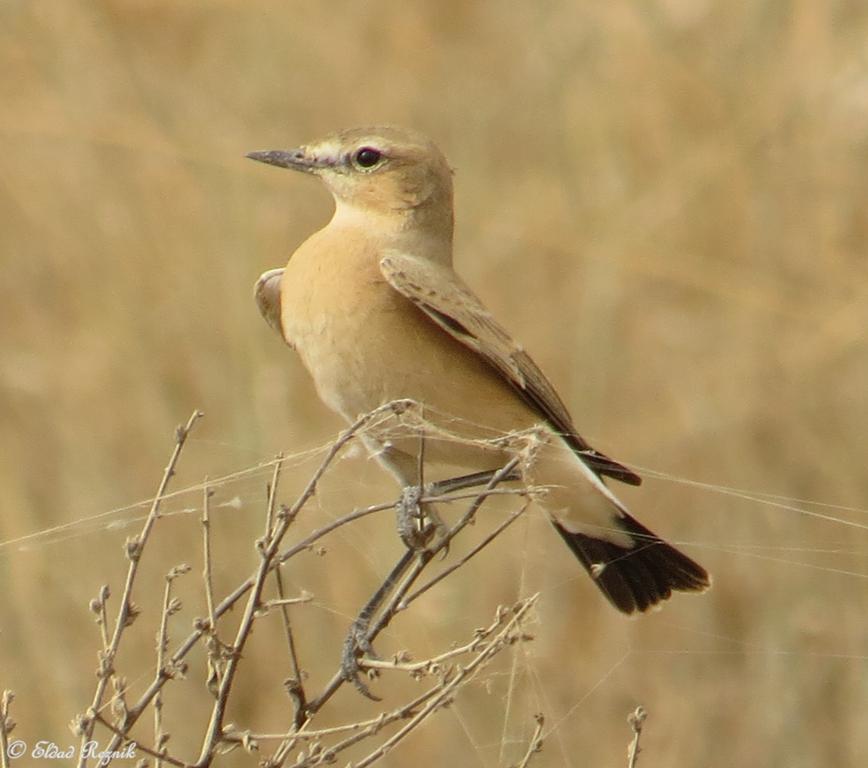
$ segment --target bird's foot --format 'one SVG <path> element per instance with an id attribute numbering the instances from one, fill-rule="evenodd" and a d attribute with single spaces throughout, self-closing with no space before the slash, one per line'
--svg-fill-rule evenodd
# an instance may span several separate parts
<path id="1" fill-rule="evenodd" d="M 358 617 L 353 623 L 344 642 L 341 660 L 341 675 L 344 680 L 353 684 L 356 689 L 365 697 L 374 701 L 381 701 L 379 697 L 373 694 L 363 678 L 364 673 L 359 663 L 359 659 L 364 655 L 379 659 L 368 638 L 369 620 Z M 374 670 L 371 676 L 375 676 Z"/>
<path id="2" fill-rule="evenodd" d="M 420 501 L 426 490 L 419 486 L 407 486 L 402 490 L 402 494 L 396 505 L 397 528 L 400 537 L 408 548 L 414 551 L 422 551 L 433 548 L 447 531 L 446 526 L 432 505 Z"/>

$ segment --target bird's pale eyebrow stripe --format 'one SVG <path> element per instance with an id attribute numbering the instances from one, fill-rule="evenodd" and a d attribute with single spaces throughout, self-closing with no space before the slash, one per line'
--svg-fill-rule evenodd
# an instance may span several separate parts
<path id="1" fill-rule="evenodd" d="M 328 142 L 321 144 L 312 146 L 309 149 L 311 159 L 320 167 L 333 167 L 344 164 L 347 160 L 349 156 L 343 152 L 340 144 L 333 142 Z"/>

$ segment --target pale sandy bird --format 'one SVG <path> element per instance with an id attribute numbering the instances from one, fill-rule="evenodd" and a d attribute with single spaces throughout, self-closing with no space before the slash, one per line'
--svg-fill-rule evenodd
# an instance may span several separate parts
<path id="1" fill-rule="evenodd" d="M 408 397 L 425 405 L 425 416 L 473 440 L 544 424 L 546 438 L 532 466 L 533 482 L 550 489 L 541 502 L 557 531 L 612 604 L 623 612 L 643 611 L 669 597 L 673 590 L 703 591 L 711 584 L 706 570 L 636 521 L 603 482 L 605 476 L 638 486 L 640 478 L 629 469 L 590 448 L 574 426 L 568 410 L 542 371 L 491 315 L 453 269 L 453 198 L 451 169 L 437 145 L 415 133 L 389 126 L 348 130 L 292 150 L 249 153 L 252 159 L 318 176 L 334 196 L 335 212 L 329 223 L 300 246 L 283 269 L 267 271 L 256 284 L 256 301 L 265 319 L 295 349 L 312 376 L 321 400 L 349 421 L 389 401 Z M 426 442 L 424 462 L 480 470 L 502 467 L 505 455 L 449 440 Z M 418 482 L 418 439 L 378 441 L 376 435 L 368 437 L 378 457 L 406 487 Z"/>

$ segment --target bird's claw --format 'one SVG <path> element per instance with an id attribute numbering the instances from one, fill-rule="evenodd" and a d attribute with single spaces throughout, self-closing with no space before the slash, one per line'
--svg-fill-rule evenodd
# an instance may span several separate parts
<path id="1" fill-rule="evenodd" d="M 379 697 L 373 694 L 362 678 L 363 673 L 359 664 L 359 658 L 365 654 L 373 658 L 379 658 L 373 648 L 367 636 L 368 628 L 368 620 L 358 619 L 352 624 L 344 642 L 341 661 L 341 675 L 344 680 L 353 684 L 356 689 L 364 696 L 373 701 L 382 701 Z"/>
<path id="2" fill-rule="evenodd" d="M 425 490 L 419 486 L 405 486 L 396 505 L 397 528 L 400 537 L 408 549 L 415 551 L 423 551 L 438 540 L 446 530 L 446 526 L 437 514 L 432 505 L 420 502 Z"/>

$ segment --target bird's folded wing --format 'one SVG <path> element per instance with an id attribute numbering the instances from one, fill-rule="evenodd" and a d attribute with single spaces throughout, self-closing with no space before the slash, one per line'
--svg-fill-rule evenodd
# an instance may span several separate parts
<path id="1" fill-rule="evenodd" d="M 432 320 L 457 340 L 478 354 L 502 376 L 516 392 L 560 434 L 586 464 L 597 473 L 634 485 L 641 484 L 641 478 L 629 469 L 591 448 L 577 432 L 567 409 L 551 384 L 536 364 L 494 319 L 481 302 L 451 269 L 412 255 L 393 251 L 380 260 L 381 271 L 391 286 L 412 302 Z"/>
<path id="2" fill-rule="evenodd" d="M 284 338 L 281 322 L 281 296 L 280 285 L 284 269 L 271 269 L 261 275 L 255 284 L 254 297 L 260 313 L 267 323 Z"/>

